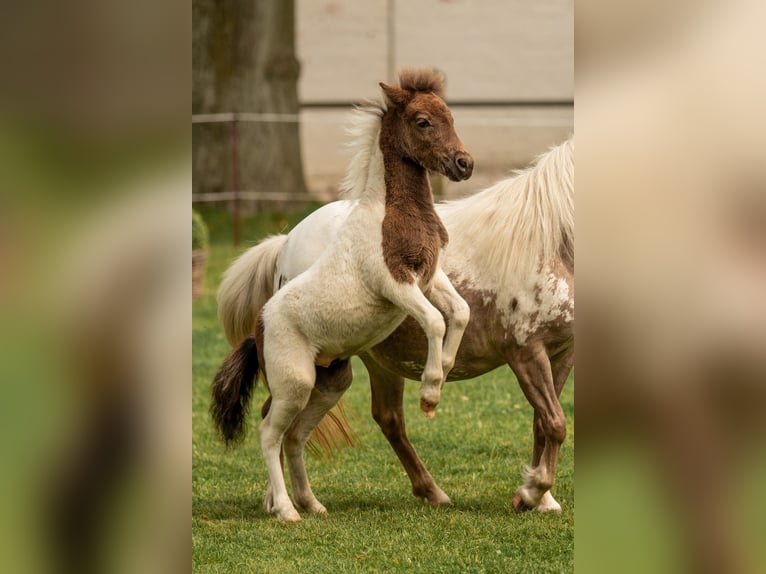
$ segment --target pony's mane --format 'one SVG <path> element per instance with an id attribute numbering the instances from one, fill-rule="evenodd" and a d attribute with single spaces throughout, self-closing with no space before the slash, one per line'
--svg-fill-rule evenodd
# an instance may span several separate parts
<path id="1" fill-rule="evenodd" d="M 450 241 L 458 243 L 474 264 L 474 271 L 486 276 L 491 274 L 496 275 L 500 285 L 509 285 L 537 274 L 542 267 L 560 257 L 574 261 L 574 138 L 570 139 L 538 157 L 531 166 L 481 192 L 463 199 L 442 204 L 438 210 L 450 231 Z"/>

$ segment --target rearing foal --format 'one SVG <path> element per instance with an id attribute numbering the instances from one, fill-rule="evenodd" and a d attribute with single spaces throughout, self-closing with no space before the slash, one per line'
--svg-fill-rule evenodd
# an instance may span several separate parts
<path id="1" fill-rule="evenodd" d="M 265 510 L 286 521 L 301 519 L 288 496 L 279 455 L 284 447 L 297 505 L 310 512 L 327 513 L 311 491 L 303 460 L 303 448 L 312 431 L 351 383 L 350 377 L 335 376 L 351 356 L 366 351 L 387 338 L 408 314 L 416 319 L 428 338 L 428 356 L 422 377 L 421 410 L 433 417 L 444 379 L 454 364 L 456 352 L 469 318 L 469 309 L 439 266 L 439 254 L 449 237 L 434 208 L 427 170 L 437 171 L 456 181 L 469 178 L 474 164 L 455 132 L 451 113 L 441 97 L 444 79 L 432 71 L 403 70 L 398 88 L 380 83 L 386 101 L 357 110 L 351 133 L 356 136 L 356 151 L 344 183 L 346 196 L 360 199 L 328 248 L 310 268 L 287 284 L 269 300 L 256 321 L 255 332 L 230 353 L 214 378 L 212 416 L 227 443 L 243 438 L 244 420 L 254 380 L 261 368 L 271 395 L 264 408 L 265 416 L 260 426 L 261 445 L 268 472 L 269 487 L 264 502 Z"/>

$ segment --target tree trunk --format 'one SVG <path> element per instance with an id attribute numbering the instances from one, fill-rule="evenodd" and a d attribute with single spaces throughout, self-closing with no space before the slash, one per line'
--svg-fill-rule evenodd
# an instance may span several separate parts
<path id="1" fill-rule="evenodd" d="M 294 0 L 193 0 L 193 113 L 246 112 L 288 114 L 298 114 L 297 82 L 299 69 L 294 47 Z M 298 124 L 279 122 L 241 122 L 238 126 L 240 190 L 295 193 L 307 194 L 303 173 Z M 213 192 L 232 189 L 230 123 L 217 124 L 197 124 L 193 125 L 194 192 Z M 254 202 L 243 202 L 243 207 L 253 210 L 256 206 Z"/>

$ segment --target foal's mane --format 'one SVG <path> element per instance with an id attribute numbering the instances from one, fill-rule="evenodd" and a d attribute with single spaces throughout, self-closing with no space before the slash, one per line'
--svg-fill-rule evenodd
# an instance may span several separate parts
<path id="1" fill-rule="evenodd" d="M 369 180 L 372 158 L 379 152 L 378 139 L 382 117 L 388 108 L 385 99 L 367 100 L 354 107 L 346 131 L 349 140 L 345 148 L 353 155 L 340 188 L 340 196 L 345 199 L 357 199 L 365 193 Z M 399 84 L 401 88 L 413 92 L 432 92 L 442 98 L 444 91 L 444 76 L 439 72 L 429 69 L 403 68 L 399 75 Z"/>
<path id="2" fill-rule="evenodd" d="M 358 199 L 364 194 L 367 187 L 370 174 L 371 161 L 374 155 L 380 153 L 378 145 L 378 137 L 381 126 L 381 119 L 386 110 L 385 102 L 371 100 L 354 107 L 352 114 L 346 129 L 346 133 L 349 139 L 346 148 L 352 155 L 346 174 L 340 186 L 340 197 L 347 199 Z"/>
<path id="3" fill-rule="evenodd" d="M 432 92 L 441 97 L 444 97 L 444 83 L 445 79 L 443 74 L 433 69 L 425 69 L 405 68 L 400 71 L 399 79 L 400 87 L 409 91 L 418 92 Z"/>
<path id="4" fill-rule="evenodd" d="M 529 167 L 475 195 L 442 204 L 439 213 L 450 231 L 451 244 L 469 254 L 466 258 L 474 262 L 474 271 L 486 276 L 494 274 L 503 286 L 533 276 L 541 267 L 560 257 L 574 262 L 574 138 L 570 139 L 543 154 Z"/>

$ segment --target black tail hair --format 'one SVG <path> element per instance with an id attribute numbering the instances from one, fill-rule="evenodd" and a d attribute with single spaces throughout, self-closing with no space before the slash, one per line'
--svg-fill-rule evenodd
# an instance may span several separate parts
<path id="1" fill-rule="evenodd" d="M 259 371 L 258 354 L 254 337 L 248 337 L 237 347 L 231 351 L 222 364 L 215 376 L 212 386 L 212 400 L 210 411 L 216 427 L 227 446 L 242 441 L 246 433 L 247 427 L 244 423 L 248 410 L 254 383 Z"/>

